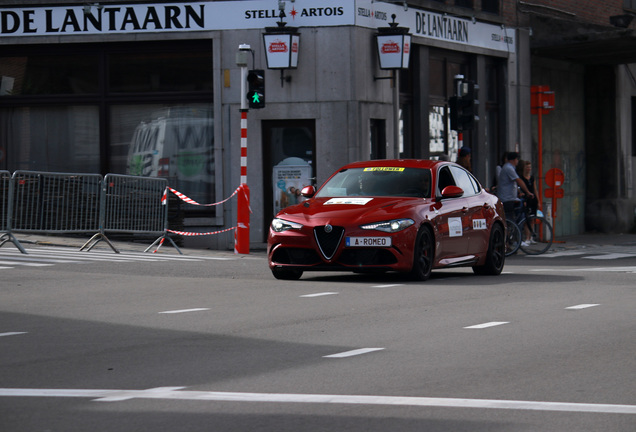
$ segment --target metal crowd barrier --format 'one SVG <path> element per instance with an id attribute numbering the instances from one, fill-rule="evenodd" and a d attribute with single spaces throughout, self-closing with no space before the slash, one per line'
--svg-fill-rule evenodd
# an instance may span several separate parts
<path id="1" fill-rule="evenodd" d="M 93 232 L 99 230 L 99 210 L 101 174 L 75 174 L 23 171 L 15 171 L 12 177 L 13 197 L 12 203 L 11 226 L 13 231 L 26 232 L 62 234 Z"/>
<path id="2" fill-rule="evenodd" d="M 102 178 L 99 174 L 17 171 L 11 176 L 9 172 L 0 171 L 0 246 L 11 240 L 22 253 L 27 253 L 14 236 L 12 232 L 54 234 L 95 233 L 91 239 L 84 244 L 80 250 L 91 250 L 99 241 L 104 240 L 117 253 L 119 252 L 106 237 L 106 233 L 141 233 L 151 235 L 156 234 L 167 235 L 167 205 L 162 205 L 162 197 L 168 187 L 166 179 L 109 174 Z"/>
<path id="3" fill-rule="evenodd" d="M 8 214 L 9 192 L 9 188 L 11 175 L 9 171 L 0 171 L 0 209 L 2 210 L 0 213 L 0 232 L 3 233 L 8 231 Z"/>
<path id="4" fill-rule="evenodd" d="M 113 174 L 107 174 L 102 181 L 101 208 L 101 217 L 102 223 L 99 230 L 80 250 L 89 250 L 101 240 L 105 240 L 114 251 L 118 252 L 105 235 L 106 232 L 117 233 L 134 233 L 141 232 L 145 234 L 165 235 L 167 228 L 167 204 L 162 206 L 162 197 L 168 186 L 167 179 L 132 176 Z"/>
<path id="5" fill-rule="evenodd" d="M 10 219 L 13 188 L 11 186 L 11 174 L 7 171 L 0 171 L 0 247 L 10 240 L 22 253 L 26 253 L 26 252 L 20 243 L 11 232 L 11 217 Z"/>

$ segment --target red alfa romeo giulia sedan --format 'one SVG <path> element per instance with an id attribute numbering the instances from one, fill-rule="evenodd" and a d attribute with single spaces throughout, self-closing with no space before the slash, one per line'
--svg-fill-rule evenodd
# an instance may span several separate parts
<path id="1" fill-rule="evenodd" d="M 273 275 L 279 279 L 298 280 L 305 271 L 392 272 L 406 273 L 416 280 L 428 280 L 433 269 L 470 265 L 476 274 L 499 275 L 504 267 L 505 257 L 505 219 L 502 203 L 483 188 L 473 175 L 455 163 L 429 160 L 375 160 L 349 164 L 336 171 L 317 191 L 311 185 L 303 189 L 305 201 L 281 210 L 271 222 L 268 239 L 268 262 Z"/>

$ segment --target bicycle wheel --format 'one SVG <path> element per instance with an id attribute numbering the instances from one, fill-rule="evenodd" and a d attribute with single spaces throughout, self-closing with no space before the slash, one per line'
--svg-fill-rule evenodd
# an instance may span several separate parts
<path id="1" fill-rule="evenodd" d="M 514 254 L 519 249 L 521 241 L 521 233 L 519 227 L 515 223 L 510 220 L 506 220 L 506 232 L 505 253 L 505 257 Z"/>
<path id="2" fill-rule="evenodd" d="M 529 255 L 537 255 L 545 253 L 551 246 L 553 241 L 553 231 L 551 226 L 547 220 L 542 217 L 530 216 L 524 225 L 523 236 L 524 239 L 528 229 L 530 232 L 530 237 L 528 240 L 521 243 L 520 247 L 523 252 Z"/>

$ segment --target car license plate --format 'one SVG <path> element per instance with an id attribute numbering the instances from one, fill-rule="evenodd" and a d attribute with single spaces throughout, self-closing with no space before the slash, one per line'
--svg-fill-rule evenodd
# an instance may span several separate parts
<path id="1" fill-rule="evenodd" d="M 346 247 L 391 247 L 391 237 L 382 236 L 384 237 L 346 237 Z"/>

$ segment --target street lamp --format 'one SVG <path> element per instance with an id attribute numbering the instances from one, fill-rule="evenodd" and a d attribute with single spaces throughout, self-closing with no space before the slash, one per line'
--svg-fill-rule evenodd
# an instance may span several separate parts
<path id="1" fill-rule="evenodd" d="M 398 80 L 399 76 L 397 72 L 400 69 L 407 69 L 409 66 L 411 47 L 411 35 L 408 28 L 399 26 L 395 21 L 396 15 L 392 13 L 392 21 L 388 27 L 378 28 L 378 32 L 376 35 L 376 41 L 380 68 L 392 70 L 392 76 L 388 77 L 374 77 L 375 80 L 382 79 L 392 79 L 393 85 L 393 103 L 394 113 L 393 148 L 390 153 L 395 158 L 399 157 L 399 141 L 400 137 L 399 128 L 399 85 Z"/>
<path id="2" fill-rule="evenodd" d="M 280 15 L 276 27 L 266 27 L 263 36 L 268 69 L 281 69 L 281 88 L 285 81 L 290 82 L 291 76 L 284 77 L 284 69 L 297 69 L 299 51 L 300 35 L 298 32 L 298 27 L 287 27 L 283 19 L 286 16 L 284 12 L 284 2 L 279 2 Z"/>
<path id="3" fill-rule="evenodd" d="M 411 34 L 409 34 L 409 28 L 403 27 L 399 27 L 399 23 L 395 23 L 396 15 L 392 15 L 393 22 L 389 23 L 389 27 L 378 28 L 378 32 L 376 36 L 378 54 L 380 62 L 380 68 L 393 70 L 407 68 L 408 69 L 411 49 Z"/>

